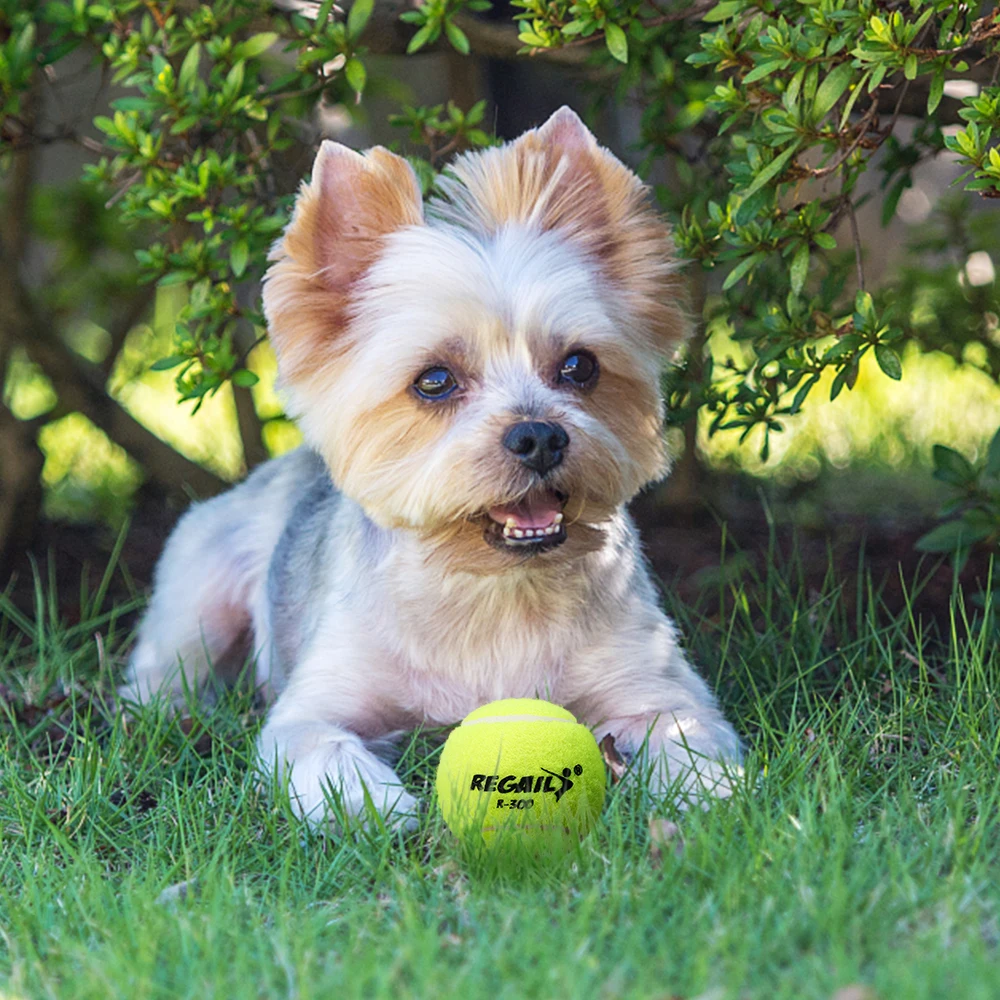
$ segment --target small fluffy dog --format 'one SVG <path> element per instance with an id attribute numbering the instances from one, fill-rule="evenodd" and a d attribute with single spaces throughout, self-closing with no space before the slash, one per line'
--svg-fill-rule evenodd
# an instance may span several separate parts
<path id="1" fill-rule="evenodd" d="M 262 762 L 287 775 L 297 812 L 320 824 L 331 788 L 349 813 L 364 814 L 366 790 L 383 814 L 408 823 L 418 805 L 377 751 L 393 736 L 421 724 L 450 725 L 484 702 L 510 696 L 540 696 L 567 706 L 600 737 L 610 733 L 626 756 L 647 747 L 659 791 L 729 794 L 740 742 L 678 646 L 674 626 L 661 610 L 625 503 L 665 470 L 659 371 L 684 337 L 686 323 L 668 229 L 649 206 L 640 180 L 598 143 L 574 113 L 564 108 L 512 144 L 460 156 L 441 180 L 439 193 L 424 207 L 417 178 L 405 160 L 378 146 L 363 154 L 324 141 L 285 234 L 273 249 L 263 297 L 283 388 L 308 446 L 264 465 L 230 493 L 195 506 L 181 521 L 165 548 L 123 690 L 136 701 L 197 686 L 247 629 L 252 631 L 257 680 L 274 702 L 258 743 Z"/>

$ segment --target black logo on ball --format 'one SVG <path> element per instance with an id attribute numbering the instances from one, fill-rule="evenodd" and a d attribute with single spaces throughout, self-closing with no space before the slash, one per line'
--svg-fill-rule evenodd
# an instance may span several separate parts
<path id="1" fill-rule="evenodd" d="M 583 765 L 577 764 L 571 768 L 566 766 L 559 772 L 540 767 L 543 775 L 523 775 L 473 774 L 469 790 L 487 793 L 496 791 L 502 794 L 553 794 L 557 804 L 574 786 L 573 776 L 580 777 L 583 773 Z M 503 800 L 498 800 L 497 806 L 502 808 Z"/>

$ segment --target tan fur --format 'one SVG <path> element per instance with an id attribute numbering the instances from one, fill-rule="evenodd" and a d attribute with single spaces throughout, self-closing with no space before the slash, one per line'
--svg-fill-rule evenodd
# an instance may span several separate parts
<path id="1" fill-rule="evenodd" d="M 687 336 L 683 283 L 676 277 L 669 226 L 650 207 L 646 189 L 632 171 L 599 145 L 575 114 L 564 108 L 538 129 L 528 131 L 514 143 L 460 157 L 450 170 L 456 181 L 445 180 L 441 186 L 449 203 L 434 203 L 431 209 L 460 224 L 473 223 L 488 233 L 511 222 L 567 232 L 599 262 L 609 278 L 628 294 L 630 311 L 642 319 L 648 347 L 669 355 Z"/>
<path id="2" fill-rule="evenodd" d="M 340 338 L 350 319 L 351 289 L 379 255 L 384 237 L 403 226 L 423 224 L 422 204 L 419 184 L 407 161 L 379 146 L 362 155 L 337 144 L 324 142 L 317 156 L 311 181 L 302 185 L 292 221 L 269 255 L 272 265 L 267 274 L 264 299 L 269 328 L 284 380 L 292 381 L 322 373 L 345 346 Z"/>

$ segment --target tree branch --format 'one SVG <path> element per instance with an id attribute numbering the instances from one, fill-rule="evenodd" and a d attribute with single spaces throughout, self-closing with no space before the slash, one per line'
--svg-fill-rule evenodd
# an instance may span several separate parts
<path id="1" fill-rule="evenodd" d="M 82 413 L 137 460 L 147 474 L 171 494 L 185 494 L 187 486 L 199 496 L 210 496 L 222 491 L 228 484 L 212 473 L 183 456 L 137 421 L 107 392 L 104 372 L 75 353 L 53 334 L 50 323 L 41 314 L 17 275 L 5 267 L 0 275 L 0 300 L 6 305 L 0 314 L 0 327 L 21 345 L 31 360 L 40 366 L 53 385 L 63 408 Z"/>
<path id="2" fill-rule="evenodd" d="M 14 543 L 27 541 L 38 521 L 42 500 L 40 477 L 44 459 L 35 439 L 35 431 L 19 421 L 4 403 L 3 396 L 15 341 L 0 322 L 0 563 L 11 552 Z M 15 276 L 27 249 L 30 231 L 29 212 L 37 158 L 36 150 L 28 148 L 13 153 L 0 223 L 0 274 Z M 28 120 L 33 121 L 38 99 L 37 75 L 24 96 L 23 107 Z M 3 301 L 0 297 L 0 319 L 3 314 Z"/>

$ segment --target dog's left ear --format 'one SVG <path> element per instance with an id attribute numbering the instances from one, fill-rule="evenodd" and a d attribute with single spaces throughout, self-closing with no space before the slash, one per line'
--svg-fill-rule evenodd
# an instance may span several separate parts
<path id="1" fill-rule="evenodd" d="M 647 190 L 636 174 L 599 143 L 572 109 L 563 106 L 538 128 L 528 131 L 511 144 L 463 156 L 452 166 L 457 183 L 444 179 L 439 183 L 446 200 L 437 210 L 460 224 L 469 217 L 488 232 L 512 223 L 561 233 L 595 261 L 608 283 L 621 293 L 627 314 L 639 322 L 631 324 L 650 349 L 669 356 L 687 334 L 683 286 L 678 276 L 670 230 L 651 205 Z"/>
<path id="2" fill-rule="evenodd" d="M 373 147 L 362 154 L 340 144 L 324 140 L 315 159 L 311 178 L 300 190 L 291 222 L 270 253 L 272 264 L 265 278 L 263 299 L 271 340 L 277 353 L 283 378 L 287 381 L 304 369 L 315 370 L 337 350 L 339 337 L 350 318 L 350 304 L 355 285 L 377 259 L 389 234 L 403 227 L 424 224 L 420 184 L 407 161 L 382 147 Z"/>
<path id="3" fill-rule="evenodd" d="M 542 126 L 517 140 L 526 157 L 541 157 L 547 185 L 537 208 L 542 228 L 564 231 L 596 260 L 610 282 L 626 293 L 631 311 L 642 318 L 654 349 L 670 354 L 688 335 L 684 288 L 676 273 L 678 268 L 669 227 L 650 204 L 649 192 L 636 174 L 599 143 L 575 112 L 565 106 L 554 113 Z"/>

